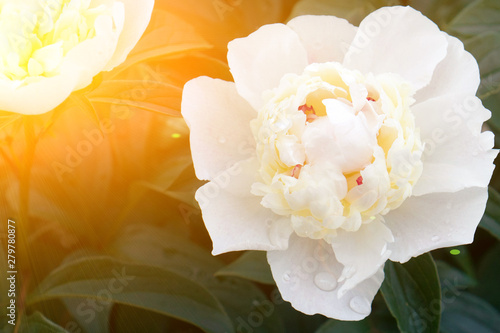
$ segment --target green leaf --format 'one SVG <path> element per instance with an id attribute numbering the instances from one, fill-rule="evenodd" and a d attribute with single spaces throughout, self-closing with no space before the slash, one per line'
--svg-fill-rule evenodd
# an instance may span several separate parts
<path id="1" fill-rule="evenodd" d="M 68 333 L 66 330 L 51 321 L 38 312 L 35 312 L 34 314 L 28 317 L 23 317 L 20 324 L 18 332 L 23 333 Z M 4 333 L 10 333 L 14 331 L 14 326 L 8 325 L 3 328 L 2 331 Z"/>
<path id="2" fill-rule="evenodd" d="M 106 257 L 97 257 L 80 260 L 66 264 L 54 271 L 40 284 L 36 292 L 27 299 L 27 305 L 56 298 L 83 298 L 80 308 L 80 313 L 85 314 L 89 320 L 95 315 L 95 311 L 87 300 L 92 299 L 103 306 L 111 302 L 127 305 L 151 311 L 186 321 L 208 332 L 232 332 L 233 328 L 229 319 L 218 301 L 202 286 L 188 279 L 159 267 L 125 263 Z"/>
<path id="3" fill-rule="evenodd" d="M 488 231 L 488 232 L 499 240 L 500 240 L 500 194 L 493 187 L 489 187 L 488 191 L 489 193 L 489 197 L 486 208 L 485 214 L 480 222 L 479 226 Z"/>
<path id="4" fill-rule="evenodd" d="M 14 123 L 17 121 L 22 119 L 22 117 L 21 115 L 4 112 L 1 112 L 0 115 L 0 130 L 5 128 Z"/>
<path id="5" fill-rule="evenodd" d="M 218 276 L 232 276 L 241 277 L 250 280 L 266 284 L 275 284 L 269 265 L 267 261 L 266 252 L 262 251 L 248 251 L 241 256 L 236 260 L 230 264 L 219 270 L 216 274 Z"/>
<path id="6" fill-rule="evenodd" d="M 106 332 L 132 333 L 141 332 L 153 333 L 176 332 L 180 332 L 182 331 L 174 330 L 170 323 L 175 323 L 180 326 L 181 324 L 190 328 L 185 332 L 191 332 L 194 327 L 185 322 L 176 320 L 170 317 L 163 316 L 153 312 L 128 306 L 118 304 L 113 307 L 113 309 L 109 319 L 109 324 L 110 330 Z M 93 333 L 92 331 L 88 333 Z"/>
<path id="7" fill-rule="evenodd" d="M 248 332 L 261 333 L 284 333 L 285 331 L 282 320 L 279 316 L 275 303 L 269 300 L 261 290 L 253 284 L 248 281 L 238 278 L 228 277 L 226 278 L 219 278 L 206 281 L 206 286 L 217 298 L 224 306 L 233 322 L 236 331 L 240 333 Z"/>
<path id="8" fill-rule="evenodd" d="M 470 4 L 470 0 L 421 0 L 417 1 L 412 1 L 411 4 L 412 7 L 422 12 L 426 16 L 440 26 L 441 30 L 447 30 L 447 27 L 450 21 L 452 21 L 461 10 L 465 7 Z"/>
<path id="9" fill-rule="evenodd" d="M 484 106 L 492 112 L 492 116 L 487 122 L 487 123 L 491 130 L 495 135 L 495 146 L 500 146 L 500 139 L 499 135 L 500 131 L 500 93 L 496 93 L 486 97 L 482 99 Z M 494 177 L 491 184 L 493 186 L 497 189 L 499 186 L 497 179 Z"/>
<path id="10" fill-rule="evenodd" d="M 441 323 L 441 332 L 446 333 L 468 333 L 472 332 L 479 333 L 497 333 L 500 327 L 500 313 L 485 301 L 478 297 L 469 293 L 463 292 L 452 301 L 445 303 Z"/>
<path id="11" fill-rule="evenodd" d="M 320 327 L 324 323 L 326 318 L 322 315 L 318 314 L 312 315 L 307 315 L 298 311 L 292 307 L 290 303 L 283 300 L 279 291 L 276 287 L 271 294 L 271 298 L 274 304 L 276 304 L 276 311 L 284 320 L 285 329 L 286 333 L 294 333 L 313 332 Z"/>
<path id="12" fill-rule="evenodd" d="M 89 117 L 92 121 L 99 129 L 101 125 L 101 120 L 94 106 L 84 94 L 75 93 L 69 96 L 68 104 L 72 103 Z"/>
<path id="13" fill-rule="evenodd" d="M 149 68 L 145 65 L 140 68 L 144 69 L 143 77 L 139 80 L 106 80 L 95 90 L 87 96 L 89 101 L 93 103 L 100 103 L 111 104 L 113 108 L 124 107 L 135 108 L 172 116 L 180 117 L 180 106 L 182 95 L 182 90 L 180 87 L 163 82 L 164 78 L 160 75 L 149 70 Z M 145 75 L 156 75 L 147 77 Z"/>
<path id="14" fill-rule="evenodd" d="M 153 15 L 146 31 L 140 40 L 131 52 L 124 63 L 123 63 L 109 74 L 115 76 L 133 65 L 151 58 L 170 56 L 174 56 L 179 54 L 202 50 L 210 49 L 212 46 L 194 29 L 192 25 L 167 11 L 159 8 L 155 8 Z"/>
<path id="15" fill-rule="evenodd" d="M 500 224 L 498 221 L 487 214 L 485 214 L 481 220 L 479 226 L 484 229 L 488 231 L 488 232 L 499 240 L 500 240 Z"/>
<path id="16" fill-rule="evenodd" d="M 109 316 L 113 307 L 112 303 L 101 305 L 100 311 L 96 311 L 94 320 L 88 320 L 88 318 L 80 315 L 82 299 L 74 298 L 65 298 L 63 301 L 66 307 L 67 311 L 71 314 L 74 319 L 74 324 L 87 333 L 109 333 Z"/>
<path id="17" fill-rule="evenodd" d="M 500 32 L 500 3 L 496 0 L 478 0 L 469 5 L 463 10 L 453 19 L 448 28 L 448 32 L 453 35 L 459 35 L 468 38 L 487 32 Z"/>
<path id="18" fill-rule="evenodd" d="M 283 332 L 283 327 L 275 307 L 258 287 L 248 281 L 232 277 L 222 277 L 218 278 L 214 276 L 215 272 L 224 266 L 223 262 L 213 256 L 206 250 L 193 243 L 188 239 L 181 239 L 168 234 L 165 230 L 145 225 L 138 225 L 130 228 L 117 240 L 110 250 L 112 254 L 128 261 L 144 262 L 161 267 L 167 267 L 171 270 L 204 286 L 220 301 L 231 318 L 236 329 L 240 328 L 244 331 L 250 329 L 255 333 L 278 333 Z"/>
<path id="19" fill-rule="evenodd" d="M 188 239 L 183 239 L 170 234 L 164 229 L 159 228 L 146 225 L 133 225 L 128 227 L 109 249 L 108 252 L 112 255 L 128 262 L 145 263 L 149 265 L 155 265 L 159 267 L 167 267 L 170 271 L 204 284 L 205 280 L 213 278 L 213 274 L 219 269 L 223 267 L 223 264 L 204 249 L 199 247 Z"/>
<path id="20" fill-rule="evenodd" d="M 441 295 L 439 280 L 435 263 L 430 254 L 424 254 L 404 264 L 395 263 L 388 261 L 385 266 L 385 279 L 381 289 L 382 294 L 392 314 L 397 320 L 399 329 L 403 332 L 413 333 L 422 332 L 437 333 L 439 330 Z"/>
<path id="21" fill-rule="evenodd" d="M 383 6 L 394 5 L 400 4 L 398 0 L 368 0 L 354 0 L 350 1 L 338 0 L 300 0 L 294 7 L 289 19 L 302 15 L 331 15 L 345 19 L 354 25 L 359 26 L 359 23 L 370 13 Z"/>
<path id="22" fill-rule="evenodd" d="M 9 289 L 8 284 L 9 286 L 8 280 L 5 278 L 1 278 L 0 281 L 0 307 L 3 309 L 8 304 L 9 300 L 7 293 Z M 5 251 L 7 247 L 7 246 L 0 237 L 0 269 L 2 273 L 3 275 L 3 273 L 8 271 L 7 266 L 7 254 Z"/>
<path id="23" fill-rule="evenodd" d="M 500 31 L 496 32 L 487 32 L 465 41 L 465 48 L 473 54 L 477 61 L 480 69 L 481 77 L 481 84 L 478 90 L 478 95 L 483 99 L 499 91 L 500 85 Z"/>
<path id="24" fill-rule="evenodd" d="M 453 292 L 459 289 L 464 289 L 473 287 L 477 284 L 476 280 L 468 275 L 464 272 L 456 268 L 455 268 L 443 261 L 437 260 L 436 264 L 438 272 L 440 284 L 442 289 L 442 294 L 449 290 Z"/>
<path id="25" fill-rule="evenodd" d="M 317 330 L 316 329 L 316 333 L 335 333 L 339 332 L 346 333 L 370 333 L 370 327 L 367 320 L 355 322 L 339 321 L 330 319 Z"/>
<path id="26" fill-rule="evenodd" d="M 452 248 L 460 251 L 460 255 L 451 255 L 448 248 L 447 253 L 448 257 L 452 259 L 456 263 L 458 267 L 466 273 L 466 274 L 474 279 L 476 278 L 475 266 L 473 260 L 473 259 L 468 246 L 463 245 L 454 247 Z"/>
<path id="27" fill-rule="evenodd" d="M 478 282 L 477 287 L 473 290 L 476 295 L 487 301 L 499 311 L 500 311 L 500 290 L 499 286 L 500 276 L 500 267 L 499 263 L 500 253 L 500 244 L 497 244 L 485 255 L 480 263 L 478 271 Z"/>

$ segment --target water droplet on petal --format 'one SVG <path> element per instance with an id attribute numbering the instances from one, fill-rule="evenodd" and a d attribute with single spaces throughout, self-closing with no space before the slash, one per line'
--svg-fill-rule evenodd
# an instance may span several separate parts
<path id="1" fill-rule="evenodd" d="M 478 156 L 479 153 L 477 151 L 473 151 L 472 154 L 474 156 Z"/>
<path id="2" fill-rule="evenodd" d="M 365 297 L 359 296 L 354 296 L 350 301 L 349 305 L 353 311 L 354 311 L 360 314 L 365 315 L 369 314 L 371 311 L 371 305 L 369 301 Z"/>
<path id="3" fill-rule="evenodd" d="M 327 272 L 322 272 L 315 275 L 314 280 L 315 285 L 320 289 L 324 291 L 330 291 L 334 290 L 337 286 L 337 281 L 336 279 L 331 273 Z"/>
<path id="4" fill-rule="evenodd" d="M 218 138 L 218 142 L 222 144 L 226 143 L 226 138 L 222 136 Z"/>
<path id="5" fill-rule="evenodd" d="M 434 236 L 430 239 L 434 242 L 435 242 L 439 241 L 440 237 L 436 235 Z"/>
<path id="6" fill-rule="evenodd" d="M 288 282 L 292 279 L 291 278 L 290 272 L 285 272 L 283 275 L 283 280 L 284 282 Z"/>

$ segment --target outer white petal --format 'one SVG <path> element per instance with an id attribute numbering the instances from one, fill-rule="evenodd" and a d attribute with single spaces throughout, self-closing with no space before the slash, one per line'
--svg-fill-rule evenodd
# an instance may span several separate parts
<path id="1" fill-rule="evenodd" d="M 190 136 L 191 149 L 196 175 L 200 179 L 209 180 L 235 163 L 243 160 L 255 153 L 255 143 L 250 127 L 250 120 L 256 117 L 256 113 L 248 103 L 237 94 L 234 83 L 206 77 L 200 77 L 188 82 L 184 87 L 181 110 L 184 117 L 191 131 Z"/>
<path id="2" fill-rule="evenodd" d="M 374 275 L 339 297 L 338 292 L 344 283 L 338 283 L 336 287 L 329 291 L 324 291 L 325 287 L 340 277 L 343 266 L 336 259 L 331 247 L 322 241 L 308 239 L 294 235 L 290 238 L 289 247 L 286 251 L 269 251 L 267 255 L 273 276 L 284 300 L 291 302 L 294 308 L 308 315 L 319 313 L 331 318 L 343 320 L 360 320 L 366 317 L 371 311 L 371 303 L 383 280 L 384 274 L 382 269 L 378 270 Z M 324 289 L 320 289 L 317 284 L 322 285 Z M 328 277 L 332 277 L 333 281 L 328 281 Z M 331 288 L 335 284 L 330 284 Z"/>
<path id="3" fill-rule="evenodd" d="M 416 94 L 415 98 L 418 102 L 422 102 L 428 99 L 448 94 L 464 94 L 475 95 L 480 83 L 480 77 L 479 68 L 476 60 L 469 52 L 465 51 L 463 43 L 458 39 L 452 36 L 446 35 L 448 43 L 448 48 L 446 57 L 437 66 L 432 79 L 429 85 L 422 89 Z"/>
<path id="4" fill-rule="evenodd" d="M 196 193 L 196 199 L 200 205 L 205 225 L 213 241 L 213 254 L 215 255 L 231 251 L 248 250 L 279 250 L 286 249 L 288 245 L 288 239 L 292 231 L 290 223 L 284 223 L 283 218 L 275 214 L 270 210 L 263 207 L 260 203 L 261 198 L 250 193 L 250 188 L 254 180 L 258 165 L 257 160 L 254 158 L 238 163 L 218 175 L 210 182 L 199 189 Z"/>
<path id="5" fill-rule="evenodd" d="M 116 49 L 112 57 L 107 64 L 104 70 L 109 71 L 123 62 L 124 62 L 129 53 L 135 46 L 144 32 L 149 23 L 154 5 L 154 0 L 121 0 L 119 1 L 125 5 L 125 14 L 124 27 L 120 35 Z M 96 1 L 94 0 L 93 2 L 101 3 L 107 1 L 103 0 Z"/>
<path id="6" fill-rule="evenodd" d="M 484 212 L 488 195 L 487 188 L 467 188 L 457 193 L 436 193 L 423 196 L 408 198 L 402 205 L 385 216 L 386 225 L 392 230 L 396 242 L 389 244 L 388 248 L 391 252 L 390 260 L 401 262 L 405 262 L 414 257 L 438 248 L 454 246 L 471 243 L 477 226 Z"/>
<path id="7" fill-rule="evenodd" d="M 263 92 L 277 87 L 281 79 L 285 74 L 290 73 L 301 74 L 308 63 L 307 60 L 307 53 L 298 36 L 294 31 L 285 25 L 281 24 L 264 25 L 255 32 L 244 38 L 235 39 L 228 44 L 228 61 L 238 92 L 242 96 L 257 110 L 263 105 L 264 101 L 263 96 Z"/>
<path id="8" fill-rule="evenodd" d="M 395 73 L 400 75 L 405 79 L 413 84 L 416 89 L 420 89 L 430 82 L 436 67 L 446 56 L 447 48 L 446 34 L 440 31 L 437 25 L 417 11 L 409 7 L 394 6 L 382 8 L 368 15 L 361 23 L 349 50 L 345 57 L 344 63 L 347 67 L 359 70 L 364 73 L 371 72 L 375 74 L 390 73 Z"/>
<path id="9" fill-rule="evenodd" d="M 107 17 L 102 16 L 96 19 L 95 23 L 96 37 L 86 40 L 79 44 L 69 51 L 64 60 L 63 67 L 78 73 L 80 77 L 78 84 L 75 90 L 81 89 L 87 86 L 91 83 L 94 76 L 103 71 L 106 65 L 113 56 L 115 52 L 120 36 L 124 27 L 123 19 L 125 14 L 125 10 L 123 4 L 119 2 L 115 2 L 112 7 L 112 20 Z"/>
<path id="10" fill-rule="evenodd" d="M 377 272 L 384 264 L 389 257 L 390 253 L 387 249 L 387 245 L 394 240 L 391 230 L 380 221 L 376 220 L 362 226 L 358 231 L 351 232 L 340 230 L 332 245 L 337 259 L 344 267 L 342 278 L 346 280 L 340 291 L 341 294 L 354 287 Z"/>
<path id="11" fill-rule="evenodd" d="M 63 102 L 71 93 L 78 83 L 78 76 L 70 71 L 64 71 L 59 75 L 16 89 L 10 84 L 4 82 L 0 82 L 0 110 L 8 111 L 28 115 L 41 114 L 49 111 L 53 109 Z"/>
<path id="12" fill-rule="evenodd" d="M 321 16 L 305 15 L 294 18 L 286 24 L 295 31 L 299 36 L 303 45 L 307 51 L 309 63 L 338 62 L 342 62 L 347 51 L 356 33 L 357 28 L 346 20 L 332 16 Z"/>
<path id="13" fill-rule="evenodd" d="M 27 115 L 40 114 L 50 111 L 60 104 L 75 90 L 81 89 L 90 84 L 94 76 L 101 72 L 114 53 L 122 27 L 120 22 L 124 14 L 123 4 L 115 3 L 112 8 L 112 18 L 105 16 L 98 17 L 95 22 L 96 36 L 77 45 L 68 52 L 61 66 L 60 74 L 49 78 L 45 78 L 38 82 L 15 88 L 11 82 L 0 81 L 0 110 L 4 110 Z"/>
<path id="14" fill-rule="evenodd" d="M 415 116 L 416 126 L 420 128 L 422 141 L 426 144 L 423 156 L 423 173 L 413 189 L 413 195 L 421 195 L 437 192 L 453 192 L 469 187 L 487 187 L 494 168 L 493 162 L 498 152 L 492 149 L 494 142 L 492 132 L 481 133 L 483 122 L 489 118 L 491 113 L 483 107 L 479 98 L 469 95 L 444 95 L 413 106 L 412 110 Z"/>

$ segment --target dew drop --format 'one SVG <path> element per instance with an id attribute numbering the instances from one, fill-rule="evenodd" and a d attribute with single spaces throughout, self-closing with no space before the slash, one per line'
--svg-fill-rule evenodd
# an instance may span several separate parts
<path id="1" fill-rule="evenodd" d="M 436 235 L 431 238 L 431 239 L 433 242 L 437 242 L 440 238 L 440 237 Z"/>
<path id="2" fill-rule="evenodd" d="M 222 144 L 226 143 L 226 138 L 222 136 L 218 138 L 218 142 Z"/>
<path id="3" fill-rule="evenodd" d="M 320 289 L 324 291 L 330 291 L 334 290 L 337 286 L 337 281 L 336 279 L 331 273 L 327 272 L 322 272 L 315 275 L 314 280 L 315 285 Z"/>
<path id="4" fill-rule="evenodd" d="M 289 272 L 285 272 L 283 275 L 283 281 L 285 282 L 289 282 L 291 280 L 291 276 Z"/>
<path id="5" fill-rule="evenodd" d="M 354 311 L 360 314 L 365 315 L 369 314 L 371 311 L 371 305 L 369 301 L 365 297 L 359 296 L 354 296 L 350 301 L 349 305 L 353 311 Z"/>

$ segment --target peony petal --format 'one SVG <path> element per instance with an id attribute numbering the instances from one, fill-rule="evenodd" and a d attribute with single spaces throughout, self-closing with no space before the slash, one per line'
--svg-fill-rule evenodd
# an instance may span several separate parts
<path id="1" fill-rule="evenodd" d="M 50 111 L 55 108 L 65 100 L 71 93 L 76 86 L 78 82 L 79 77 L 73 73 L 67 71 L 53 77 L 44 79 L 38 82 L 27 85 L 16 89 L 4 81 L 0 82 L 0 110 L 4 110 L 21 114 L 30 115 L 41 114 Z"/>
<path id="2" fill-rule="evenodd" d="M 480 77 L 479 68 L 476 60 L 469 52 L 465 51 L 463 43 L 458 39 L 452 36 L 446 35 L 448 43 L 448 48 L 446 57 L 437 66 L 432 79 L 429 85 L 422 89 L 416 94 L 415 98 L 418 102 L 422 102 L 428 99 L 448 94 L 464 94 L 475 95 L 480 83 Z"/>
<path id="3" fill-rule="evenodd" d="M 425 145 L 423 156 L 423 173 L 413 189 L 413 195 L 421 195 L 437 192 L 452 192 L 461 190 L 468 187 L 487 187 L 494 168 L 493 162 L 498 152 L 493 150 L 493 135 L 489 132 L 480 133 L 483 124 L 490 116 L 490 112 L 482 106 L 481 101 L 476 97 L 468 95 L 444 95 L 413 106 L 412 110 L 415 116 L 416 126 L 420 128 L 421 138 Z"/>
<path id="4" fill-rule="evenodd" d="M 282 250 L 288 247 L 288 238 L 292 231 L 290 223 L 283 223 L 282 218 L 260 204 L 261 198 L 250 194 L 250 187 L 255 178 L 255 173 L 258 167 L 256 159 L 251 159 L 239 163 L 217 175 L 213 180 L 199 189 L 196 193 L 196 199 L 200 205 L 205 225 L 213 241 L 213 255 L 232 251 L 249 250 Z"/>
<path id="5" fill-rule="evenodd" d="M 107 16 L 101 16 L 96 19 L 95 23 L 96 37 L 82 42 L 69 51 L 61 65 L 60 74 L 52 77 L 44 78 L 37 82 L 30 83 L 24 86 L 16 87 L 10 82 L 0 81 L 0 110 L 4 110 L 29 115 L 40 114 L 50 111 L 59 105 L 70 95 L 72 91 L 84 88 L 92 82 L 93 77 L 101 71 L 112 56 L 116 46 L 121 29 L 119 23 L 124 14 L 123 5 L 117 2 L 112 6 L 112 19 Z"/>
<path id="6" fill-rule="evenodd" d="M 307 49 L 309 63 L 338 62 L 342 62 L 347 51 L 356 33 L 357 28 L 344 19 L 331 16 L 322 16 L 304 15 L 292 19 L 287 25 L 295 31 L 299 36 L 303 45 Z"/>
<path id="7" fill-rule="evenodd" d="M 250 120 L 256 117 L 256 113 L 246 101 L 237 94 L 234 83 L 204 77 L 200 77 L 188 82 L 184 87 L 181 110 L 190 130 L 191 149 L 196 175 L 200 179 L 209 180 L 235 163 L 246 159 L 255 153 L 255 143 L 250 128 Z"/>
<path id="8" fill-rule="evenodd" d="M 345 57 L 344 65 L 350 68 L 358 70 L 365 74 L 371 72 L 375 74 L 390 73 L 395 73 L 412 83 L 417 90 L 425 86 L 431 81 L 435 67 L 445 58 L 447 47 L 446 34 L 440 31 L 437 25 L 417 11 L 409 7 L 394 6 L 382 8 L 373 12 L 362 21 L 350 48 Z"/>
<path id="9" fill-rule="evenodd" d="M 228 44 L 228 62 L 239 94 L 244 97 L 257 111 L 263 105 L 264 101 L 263 96 L 263 92 L 278 86 L 282 77 L 288 73 L 301 74 L 308 63 L 307 60 L 307 54 L 297 34 L 291 29 L 285 25 L 281 24 L 273 24 L 263 26 L 255 32 L 244 38 L 235 39 Z"/>
<path id="10" fill-rule="evenodd" d="M 289 248 L 285 251 L 269 251 L 267 255 L 273 276 L 284 300 L 291 302 L 294 308 L 308 315 L 319 313 L 331 318 L 343 320 L 360 320 L 366 317 L 371 311 L 371 302 L 380 287 L 384 277 L 383 269 L 379 269 L 374 275 L 339 297 L 338 292 L 345 282 L 337 283 L 337 279 L 340 277 L 343 266 L 336 259 L 332 249 L 326 242 L 304 238 L 293 235 L 289 242 Z"/>
<path id="11" fill-rule="evenodd" d="M 396 241 L 387 247 L 391 251 L 390 260 L 401 262 L 405 262 L 426 252 L 439 248 L 448 247 L 471 243 L 477 226 L 484 212 L 488 195 L 487 188 L 473 187 L 454 193 L 435 193 L 417 197 L 410 197 L 397 209 L 392 211 L 385 216 L 386 224 L 391 230 Z"/>
<path id="12" fill-rule="evenodd" d="M 341 294 L 353 288 L 363 281 L 377 272 L 384 264 L 389 257 L 390 253 L 387 249 L 387 244 L 394 241 L 391 231 L 379 220 L 374 220 L 367 224 L 362 225 L 360 229 L 354 232 L 339 230 L 337 236 L 333 241 L 332 245 L 337 259 L 344 267 L 343 273 L 341 278 L 346 280 L 339 292 Z"/>
<path id="13" fill-rule="evenodd" d="M 112 58 L 109 61 L 104 69 L 105 71 L 109 71 L 123 62 L 142 36 L 149 23 L 154 5 L 154 0 L 120 0 L 120 2 L 124 4 L 125 12 L 124 27 L 120 35 L 117 46 Z M 104 0 L 98 1 L 93 2 L 101 2 Z"/>
<path id="14" fill-rule="evenodd" d="M 94 76 L 103 71 L 109 61 L 115 52 L 119 38 L 122 32 L 123 27 L 123 20 L 125 13 L 123 3 L 117 2 L 112 5 L 112 17 L 101 16 L 96 19 L 95 23 L 96 37 L 86 40 L 78 44 L 67 53 L 62 66 L 62 71 L 73 71 L 74 75 L 79 74 L 79 81 L 74 90 L 82 89 L 89 85 L 92 81 Z"/>

